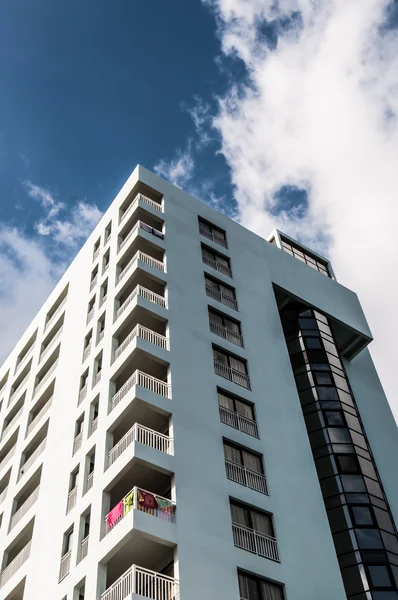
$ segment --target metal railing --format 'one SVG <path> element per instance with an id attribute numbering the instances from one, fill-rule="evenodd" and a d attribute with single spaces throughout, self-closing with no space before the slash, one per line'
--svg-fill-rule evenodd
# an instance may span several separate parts
<path id="1" fill-rule="evenodd" d="M 11 449 L 4 457 L 0 462 L 0 472 L 4 467 L 10 460 L 14 454 L 15 453 L 16 445 L 14 445 Z"/>
<path id="2" fill-rule="evenodd" d="M 13 560 L 3 571 L 1 575 L 0 586 L 1 587 L 7 583 L 11 578 L 27 560 L 29 558 L 31 546 L 31 541 L 29 541 L 16 557 Z"/>
<path id="3" fill-rule="evenodd" d="M 102 375 L 102 370 L 100 370 L 96 373 L 94 383 L 94 387 L 100 380 Z"/>
<path id="4" fill-rule="evenodd" d="M 65 297 L 57 308 L 53 314 L 47 322 L 45 326 L 44 331 L 47 331 L 51 325 L 55 322 L 56 317 L 59 316 L 60 313 L 66 303 L 67 299 L 67 295 Z"/>
<path id="5" fill-rule="evenodd" d="M 215 373 L 220 376 L 229 380 L 245 388 L 250 389 L 250 380 L 248 375 L 237 370 L 215 359 L 214 360 L 214 365 Z"/>
<path id="6" fill-rule="evenodd" d="M 211 231 L 208 230 L 199 224 L 199 229 L 200 233 L 209 239 L 225 248 L 227 248 L 227 242 L 224 236 L 216 231 L 215 230 Z"/>
<path id="7" fill-rule="evenodd" d="M 170 437 L 143 426 L 137 423 L 135 423 L 132 427 L 109 452 L 108 457 L 108 467 L 110 467 L 132 443 L 136 441 L 165 453 L 173 454 L 173 441 Z"/>
<path id="8" fill-rule="evenodd" d="M 77 495 L 78 487 L 76 484 L 75 486 L 69 493 L 67 499 L 67 505 L 66 512 L 67 514 L 75 507 L 77 499 Z"/>
<path id="9" fill-rule="evenodd" d="M 98 422 L 98 417 L 97 417 L 92 421 L 90 429 L 90 435 L 91 435 L 97 430 Z"/>
<path id="10" fill-rule="evenodd" d="M 244 346 L 243 342 L 243 338 L 241 334 L 217 322 L 209 319 L 210 327 L 211 332 L 237 345 L 242 347 Z"/>
<path id="11" fill-rule="evenodd" d="M 102 296 L 99 301 L 99 307 L 100 307 L 106 302 L 107 298 L 107 294 L 106 294 Z"/>
<path id="12" fill-rule="evenodd" d="M 280 562 L 277 542 L 274 537 L 270 536 L 235 523 L 232 523 L 233 535 L 235 546 L 251 552 L 263 557 L 279 562 Z"/>
<path id="13" fill-rule="evenodd" d="M 94 315 L 95 310 L 93 306 L 87 315 L 86 324 L 89 324 L 91 321 Z"/>
<path id="14" fill-rule="evenodd" d="M 104 331 L 106 330 L 102 329 L 98 334 L 98 339 L 97 344 L 99 344 L 102 340 L 104 336 Z"/>
<path id="15" fill-rule="evenodd" d="M 8 423 L 1 436 L 1 441 L 3 441 L 7 435 L 11 430 L 13 427 L 17 422 L 23 410 L 23 406 L 20 407 L 20 408 L 9 423 Z"/>
<path id="16" fill-rule="evenodd" d="M 32 506 L 36 503 L 39 493 L 39 485 L 34 490 L 14 514 L 11 519 L 10 526 L 11 531 L 20 521 L 26 514 Z"/>
<path id="17" fill-rule="evenodd" d="M 266 495 L 268 495 L 268 488 L 265 475 L 249 469 L 243 466 L 225 459 L 226 473 L 227 478 L 237 483 Z"/>
<path id="18" fill-rule="evenodd" d="M 86 492 L 87 492 L 91 489 L 93 485 L 94 471 L 92 471 L 87 475 L 86 482 Z"/>
<path id="19" fill-rule="evenodd" d="M 121 501 L 122 505 L 122 509 L 120 515 L 109 524 L 109 518 L 113 511 L 113 510 L 105 516 L 104 525 L 104 529 L 102 535 L 103 538 L 113 529 L 117 526 L 130 511 L 132 509 L 140 511 L 170 522 L 175 522 L 175 503 L 168 499 L 143 489 L 136 486 L 128 492 Z M 151 508 L 140 503 L 139 499 L 139 495 L 142 491 L 143 494 L 149 494 L 155 498 L 157 506 L 156 508 Z M 132 496 L 132 504 L 126 505 L 124 501 L 127 498 Z M 162 503 L 165 505 L 163 509 L 158 505 Z"/>
<path id="20" fill-rule="evenodd" d="M 40 442 L 40 443 L 34 451 L 24 463 L 22 464 L 19 475 L 19 479 L 25 474 L 37 459 L 43 452 L 45 448 L 46 444 L 46 438 Z"/>
<path id="21" fill-rule="evenodd" d="M 36 385 L 34 391 L 34 395 L 41 389 L 48 380 L 50 377 L 54 372 L 58 365 L 58 359 L 55 360 L 55 361 L 44 375 Z"/>
<path id="22" fill-rule="evenodd" d="M 137 231 L 141 228 L 148 233 L 153 235 L 158 238 L 163 239 L 164 235 L 162 231 L 158 230 L 155 228 L 140 220 L 135 223 L 135 224 L 131 230 L 127 234 L 125 238 L 120 242 L 119 247 L 119 251 L 124 247 L 132 236 Z"/>
<path id="23" fill-rule="evenodd" d="M 59 582 L 60 582 L 68 575 L 70 571 L 71 557 L 71 550 L 69 550 L 61 559 L 60 565 L 59 578 Z"/>
<path id="24" fill-rule="evenodd" d="M 8 484 L 1 493 L 0 491 L 0 506 L 5 499 L 7 495 L 8 489 Z"/>
<path id="25" fill-rule="evenodd" d="M 237 311 L 238 307 L 237 302 L 235 298 L 216 289 L 206 284 L 205 288 L 207 296 L 219 302 L 232 309 Z"/>
<path id="26" fill-rule="evenodd" d="M 76 436 L 74 439 L 73 444 L 72 456 L 74 456 L 77 451 L 80 450 L 80 449 L 82 445 L 83 435 L 83 431 L 80 431 Z"/>
<path id="27" fill-rule="evenodd" d="M 91 345 L 92 347 L 91 340 L 90 342 L 86 347 L 83 352 L 83 357 L 82 362 L 85 362 L 86 358 L 87 359 L 91 352 Z"/>
<path id="28" fill-rule="evenodd" d="M 115 350 L 113 360 L 116 360 L 130 344 L 134 339 L 138 337 L 163 349 L 168 350 L 169 348 L 169 343 L 168 338 L 153 331 L 139 324 L 138 323 L 123 341 L 117 349 Z"/>
<path id="29" fill-rule="evenodd" d="M 220 418 L 221 422 L 254 437 L 259 437 L 257 423 L 254 421 L 246 417 L 223 406 L 219 406 L 219 410 Z"/>
<path id="30" fill-rule="evenodd" d="M 154 393 L 162 396 L 171 399 L 171 385 L 150 375 L 138 370 L 136 370 L 117 393 L 111 398 L 111 410 L 113 410 L 131 389 L 136 385 L 138 385 Z"/>
<path id="31" fill-rule="evenodd" d="M 47 412 L 51 406 L 52 402 L 52 396 L 43 406 L 41 409 L 28 425 L 26 435 L 27 436 L 29 435 L 36 425 L 42 418 Z"/>
<path id="32" fill-rule="evenodd" d="M 116 312 L 116 318 L 117 320 L 125 310 L 136 297 L 139 296 L 162 307 L 167 309 L 167 302 L 165 298 L 138 284 L 133 291 L 126 299 Z"/>
<path id="33" fill-rule="evenodd" d="M 138 194 L 131 203 L 124 211 L 120 216 L 119 223 L 120 223 L 131 213 L 138 207 L 140 201 L 147 204 L 159 212 L 163 212 L 163 207 L 161 203 L 158 203 L 145 196 L 142 194 Z"/>
<path id="34" fill-rule="evenodd" d="M 34 347 L 34 341 L 32 344 L 25 354 L 21 359 L 16 366 L 14 374 L 14 376 L 18 374 L 16 373 L 19 373 L 22 367 L 22 366 L 26 365 L 27 361 L 27 360 L 30 356 Z M 0 390 L 0 394 L 1 392 L 3 390 Z"/>
<path id="35" fill-rule="evenodd" d="M 88 552 L 89 535 L 82 540 L 81 545 L 81 560 L 82 560 L 87 556 Z"/>
<path id="36" fill-rule="evenodd" d="M 16 388 L 12 391 L 12 393 L 9 398 L 8 402 L 7 407 L 8 408 L 12 405 L 19 395 L 21 391 L 27 382 L 30 376 L 30 370 L 23 378 Z"/>
<path id="37" fill-rule="evenodd" d="M 48 344 L 42 351 L 39 358 L 39 363 L 47 356 L 49 352 L 53 347 L 55 343 L 59 338 L 61 335 L 63 330 L 63 326 L 60 327 L 60 328 L 53 337 Z"/>
<path id="38" fill-rule="evenodd" d="M 109 259 L 108 262 L 103 265 L 102 274 L 103 274 L 108 270 L 110 262 L 109 263 Z"/>
<path id="39" fill-rule="evenodd" d="M 88 390 L 88 384 L 87 382 L 81 390 L 80 389 L 78 400 L 78 405 L 86 398 Z"/>
<path id="40" fill-rule="evenodd" d="M 99 246 L 94 252 L 93 255 L 93 260 L 92 258 L 93 262 L 94 262 L 99 255 L 100 251 L 100 250 Z"/>
<path id="41" fill-rule="evenodd" d="M 165 268 L 164 263 L 141 251 L 137 251 L 133 258 L 131 259 L 119 274 L 117 278 L 117 283 L 119 283 L 131 269 L 139 260 L 147 265 L 163 272 L 165 272 Z"/>
<path id="42" fill-rule="evenodd" d="M 90 285 L 90 292 L 92 291 L 97 283 L 98 279 L 98 274 L 91 280 Z"/>
<path id="43" fill-rule="evenodd" d="M 232 270 L 228 267 L 220 263 L 216 260 L 214 260 L 204 255 L 202 255 L 203 263 L 213 268 L 219 272 L 227 276 L 232 278 Z"/>
<path id="44" fill-rule="evenodd" d="M 179 591 L 179 583 L 176 579 L 133 565 L 112 585 L 101 595 L 100 600 L 130 600 L 133 594 L 151 600 L 179 600 L 180 596 Z"/>

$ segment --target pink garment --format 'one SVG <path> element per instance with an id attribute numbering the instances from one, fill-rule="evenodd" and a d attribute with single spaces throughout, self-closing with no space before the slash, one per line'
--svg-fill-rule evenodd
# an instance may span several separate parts
<path id="1" fill-rule="evenodd" d="M 123 502 L 121 501 L 108 513 L 107 517 L 107 521 L 108 527 L 110 527 L 122 516 L 123 512 Z"/>

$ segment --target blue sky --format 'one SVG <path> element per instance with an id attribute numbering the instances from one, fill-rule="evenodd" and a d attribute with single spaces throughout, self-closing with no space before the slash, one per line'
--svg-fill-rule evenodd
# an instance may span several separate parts
<path id="1" fill-rule="evenodd" d="M 398 415 L 398 394 L 395 381 L 395 339 L 398 335 L 395 307 L 398 302 L 398 201 L 398 0 L 135 0 L 70 0 L 66 2 L 5 0 L 0 5 L 0 326 L 0 356 L 7 354 L 137 163 L 145 165 L 266 237 L 275 226 L 330 257 L 339 282 L 357 291 L 375 337 L 372 351 L 388 395 Z"/>

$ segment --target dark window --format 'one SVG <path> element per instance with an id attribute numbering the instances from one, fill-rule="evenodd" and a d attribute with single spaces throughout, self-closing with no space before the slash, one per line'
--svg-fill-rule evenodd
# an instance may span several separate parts
<path id="1" fill-rule="evenodd" d="M 284 600 L 284 595 L 282 586 L 259 577 L 239 573 L 239 584 L 240 600 Z"/>
<path id="2" fill-rule="evenodd" d="M 227 442 L 223 442 L 225 459 L 231 462 L 245 467 L 248 469 L 257 473 L 264 474 L 261 456 L 258 455 L 234 445 Z"/>
<path id="3" fill-rule="evenodd" d="M 355 529 L 355 533 L 357 538 L 358 544 L 360 549 L 382 549 L 383 545 L 379 531 L 376 529 L 367 529 Z"/>
<path id="4" fill-rule="evenodd" d="M 373 515 L 370 506 L 350 506 L 352 516 L 353 524 L 355 527 L 371 526 L 371 527 L 375 525 Z"/>
<path id="5" fill-rule="evenodd" d="M 225 285 L 222 283 L 211 278 L 206 275 L 205 278 L 205 283 L 206 291 L 207 295 L 217 301 L 222 303 L 231 308 L 235 310 L 238 310 L 235 293 L 235 290 L 229 286 Z"/>
<path id="6" fill-rule="evenodd" d="M 336 456 L 336 462 L 340 473 L 360 473 L 360 470 L 358 460 L 355 455 L 347 455 L 341 454 Z"/>
<path id="7" fill-rule="evenodd" d="M 202 245 L 201 249 L 202 251 L 202 258 L 204 263 L 213 268 L 230 277 L 232 276 L 230 265 L 230 259 L 212 250 L 207 247 Z"/>
<path id="8" fill-rule="evenodd" d="M 366 490 L 363 478 L 359 475 L 340 475 L 343 487 L 345 492 L 360 493 L 365 492 Z"/>
<path id="9" fill-rule="evenodd" d="M 340 411 L 325 411 L 325 416 L 327 424 L 327 425 L 332 426 L 345 426 L 345 423 L 343 413 Z"/>
<path id="10" fill-rule="evenodd" d="M 367 569 L 369 576 L 371 587 L 371 589 L 390 589 L 393 587 L 392 580 L 389 570 L 386 565 L 368 565 Z"/>
<path id="11" fill-rule="evenodd" d="M 208 222 L 203 220 L 204 219 L 199 218 L 199 230 L 201 234 L 222 246 L 227 248 L 226 233 L 221 229 Z"/>
<path id="12" fill-rule="evenodd" d="M 230 506 L 232 522 L 236 524 L 253 530 L 268 536 L 274 537 L 274 532 L 271 515 L 248 507 L 237 502 L 231 501 Z"/>
<path id="13" fill-rule="evenodd" d="M 218 391 L 218 402 L 220 407 L 226 408 L 243 416 L 255 422 L 253 407 L 249 404 L 224 392 Z"/>

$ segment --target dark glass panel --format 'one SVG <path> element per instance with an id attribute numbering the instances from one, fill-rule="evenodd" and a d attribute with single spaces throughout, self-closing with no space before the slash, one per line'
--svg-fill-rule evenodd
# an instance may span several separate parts
<path id="1" fill-rule="evenodd" d="M 368 565 L 367 568 L 370 577 L 370 581 L 372 588 L 385 588 L 392 587 L 392 582 L 388 568 L 384 565 Z"/>
<path id="2" fill-rule="evenodd" d="M 334 374 L 335 385 L 344 391 L 348 392 L 350 391 L 347 383 L 346 379 L 340 376 L 341 375 Z"/>
<path id="3" fill-rule="evenodd" d="M 330 426 L 327 430 L 329 435 L 330 441 L 333 443 L 351 443 L 351 439 L 348 428 L 330 428 Z"/>
<path id="4" fill-rule="evenodd" d="M 392 521 L 388 512 L 384 510 L 379 509 L 381 508 L 374 507 L 374 511 L 379 528 L 380 528 L 389 532 L 393 534 L 395 534 L 394 526 L 393 525 Z"/>
<path id="5" fill-rule="evenodd" d="M 308 373 L 296 376 L 295 378 L 298 391 L 300 392 L 300 391 L 313 386 L 314 384 L 312 375 L 309 371 Z"/>
<path id="6" fill-rule="evenodd" d="M 395 591 L 374 591 L 372 592 L 373 600 L 398 600 L 398 593 Z"/>
<path id="7" fill-rule="evenodd" d="M 383 493 L 379 484 L 375 481 L 366 477 L 364 478 L 369 493 L 380 498 L 383 498 Z"/>
<path id="8" fill-rule="evenodd" d="M 355 453 L 354 445 L 350 444 L 333 444 L 332 449 L 335 454 L 348 454 Z"/>
<path id="9" fill-rule="evenodd" d="M 354 416 L 349 413 L 346 413 L 346 416 L 347 424 L 349 428 L 359 432 L 359 433 L 363 433 L 362 428 L 361 426 L 358 418 Z"/>
<path id="10" fill-rule="evenodd" d="M 325 414 L 326 420 L 328 425 L 331 426 L 343 426 L 345 425 L 343 413 L 340 411 L 326 411 Z"/>
<path id="11" fill-rule="evenodd" d="M 308 433 L 310 433 L 319 429 L 325 426 L 322 416 L 322 412 L 311 412 L 311 413 L 305 416 L 305 421 L 307 428 Z"/>
<path id="12" fill-rule="evenodd" d="M 392 552 L 398 555 L 398 541 L 395 535 L 392 535 L 384 531 L 381 531 L 381 535 L 384 542 L 384 544 L 386 548 L 389 552 Z"/>
<path id="13" fill-rule="evenodd" d="M 350 552 L 357 549 L 356 541 L 349 531 L 333 534 L 333 538 L 337 554 L 344 554 Z"/>
<path id="14" fill-rule="evenodd" d="M 371 529 L 368 528 L 364 529 L 355 529 L 355 533 L 357 538 L 358 544 L 361 549 L 383 549 L 383 545 L 381 537 L 379 531 L 376 529 Z"/>
<path id="15" fill-rule="evenodd" d="M 350 567 L 341 570 L 344 585 L 346 593 L 348 596 L 362 592 L 364 588 L 361 571 L 361 567 L 358 565 Z"/>
<path id="16" fill-rule="evenodd" d="M 377 475 L 373 465 L 372 462 L 361 457 L 358 458 L 361 467 L 362 473 L 366 476 L 370 477 L 376 480 L 377 480 Z"/>
<path id="17" fill-rule="evenodd" d="M 328 372 L 324 372 L 314 371 L 313 373 L 315 381 L 316 381 L 316 385 L 324 385 L 328 386 L 333 384 L 331 377 L 331 376 Z"/>
<path id="18" fill-rule="evenodd" d="M 321 401 L 320 404 L 321 408 L 325 410 L 339 410 L 341 409 L 341 405 L 340 402 L 336 401 Z"/>
<path id="19" fill-rule="evenodd" d="M 302 406 L 312 403 L 317 399 L 317 395 L 316 390 L 315 388 L 309 388 L 309 389 L 302 391 L 299 392 L 299 396 Z"/>
<path id="20" fill-rule="evenodd" d="M 316 460 L 315 463 L 319 479 L 324 479 L 331 476 L 335 475 L 334 463 L 331 456 L 327 456 Z"/>
<path id="21" fill-rule="evenodd" d="M 319 400 L 334 400 L 338 401 L 339 397 L 337 389 L 334 387 L 319 387 L 317 388 L 316 388 L 318 395 Z"/>
<path id="22" fill-rule="evenodd" d="M 327 443 L 327 439 L 325 435 L 326 430 L 319 430 L 317 431 L 309 434 L 310 443 L 313 448 L 317 448 L 317 447 L 325 445 Z"/>
<path id="23" fill-rule="evenodd" d="M 312 318 L 299 318 L 299 325 L 300 329 L 304 329 L 304 330 L 308 329 L 312 329 L 316 330 L 318 329 L 318 325 L 316 320 Z"/>
<path id="24" fill-rule="evenodd" d="M 339 397 L 341 402 L 345 403 L 353 407 L 354 405 L 353 399 L 349 393 L 342 391 L 344 390 L 339 389 L 338 392 Z"/>
<path id="25" fill-rule="evenodd" d="M 336 495 L 342 492 L 342 488 L 340 487 L 338 478 L 334 477 L 330 477 L 320 481 L 321 488 L 323 495 L 325 498 Z"/>
<path id="26" fill-rule="evenodd" d="M 362 476 L 358 475 L 341 475 L 340 477 L 342 482 L 343 488 L 345 492 L 358 493 L 365 492 L 366 490 L 364 482 Z"/>
<path id="27" fill-rule="evenodd" d="M 305 343 L 308 349 L 321 349 L 323 348 L 322 345 L 320 338 L 316 337 L 310 338 L 312 337 L 306 337 L 305 342 Z"/>
<path id="28" fill-rule="evenodd" d="M 364 436 L 354 431 L 351 431 L 351 436 L 354 444 L 364 448 L 367 449 L 367 444 L 365 439 Z"/>
<path id="29" fill-rule="evenodd" d="M 347 521 L 347 515 L 343 506 L 328 510 L 327 514 L 332 532 L 332 533 L 336 533 L 345 530 L 349 528 Z"/>
<path id="30" fill-rule="evenodd" d="M 373 517 L 371 510 L 369 506 L 352 506 L 351 509 L 353 518 L 353 522 L 354 526 L 360 527 L 365 526 L 371 526 L 375 525 Z"/>
<path id="31" fill-rule="evenodd" d="M 336 455 L 336 462 L 340 473 L 360 473 L 359 464 L 358 466 L 358 461 L 355 455 Z"/>
<path id="32" fill-rule="evenodd" d="M 369 496 L 366 494 L 357 494 L 353 493 L 355 494 L 346 494 L 346 499 L 348 504 L 369 504 L 370 502 Z"/>

